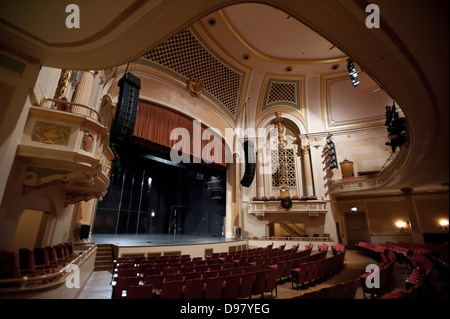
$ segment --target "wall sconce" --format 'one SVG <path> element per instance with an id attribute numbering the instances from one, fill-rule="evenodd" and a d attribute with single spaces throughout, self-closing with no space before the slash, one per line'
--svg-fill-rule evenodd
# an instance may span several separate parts
<path id="1" fill-rule="evenodd" d="M 402 231 L 406 229 L 407 227 L 407 223 L 403 221 L 400 220 L 395 223 L 395 224 L 399 231 Z"/>
<path id="2" fill-rule="evenodd" d="M 448 231 L 449 229 L 449 221 L 446 219 L 443 219 L 439 220 L 439 225 L 440 225 L 439 229 L 444 231 Z"/>

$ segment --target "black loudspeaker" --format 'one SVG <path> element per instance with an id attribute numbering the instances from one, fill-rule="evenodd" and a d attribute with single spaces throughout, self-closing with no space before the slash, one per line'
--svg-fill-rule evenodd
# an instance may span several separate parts
<path id="1" fill-rule="evenodd" d="M 243 143 L 245 158 L 245 170 L 244 175 L 241 181 L 241 185 L 245 187 L 249 187 L 252 183 L 255 175 L 256 169 L 256 156 L 254 146 L 254 142 L 248 140 Z"/>
<path id="2" fill-rule="evenodd" d="M 80 236 L 79 234 L 80 239 L 88 239 L 89 237 L 90 225 L 81 225 L 80 228 Z"/>
<path id="3" fill-rule="evenodd" d="M 118 81 L 119 91 L 119 98 L 114 121 L 110 132 L 111 140 L 114 144 L 119 145 L 130 138 L 133 132 L 136 120 L 139 101 L 139 95 L 141 80 L 131 73 L 127 73 Z"/>

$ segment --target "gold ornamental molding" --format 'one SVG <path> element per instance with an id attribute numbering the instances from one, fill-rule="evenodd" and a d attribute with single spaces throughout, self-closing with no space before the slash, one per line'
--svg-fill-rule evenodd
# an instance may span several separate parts
<path id="1" fill-rule="evenodd" d="M 58 124 L 37 121 L 34 128 L 32 138 L 31 136 L 31 141 L 39 142 L 47 144 L 68 146 L 66 145 L 69 139 L 71 128 L 70 126 L 56 125 Z"/>

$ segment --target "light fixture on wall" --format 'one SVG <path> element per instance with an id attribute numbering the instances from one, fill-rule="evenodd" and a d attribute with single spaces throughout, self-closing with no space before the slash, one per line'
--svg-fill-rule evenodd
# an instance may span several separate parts
<path id="1" fill-rule="evenodd" d="M 449 223 L 448 219 L 440 219 L 439 222 L 440 228 L 439 226 L 440 230 L 447 231 L 449 230 Z"/>
<path id="2" fill-rule="evenodd" d="M 401 231 L 406 229 L 408 224 L 405 222 L 401 220 L 398 220 L 395 224 L 398 230 Z"/>
<path id="3" fill-rule="evenodd" d="M 354 212 L 357 212 L 358 210 L 359 209 L 355 206 L 353 207 L 351 207 L 350 210 Z"/>

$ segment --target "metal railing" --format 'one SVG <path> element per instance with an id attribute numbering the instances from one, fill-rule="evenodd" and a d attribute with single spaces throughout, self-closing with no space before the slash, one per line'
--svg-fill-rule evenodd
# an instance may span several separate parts
<path id="1" fill-rule="evenodd" d="M 67 112 L 88 117 L 100 123 L 100 116 L 98 112 L 93 108 L 82 104 L 59 99 L 53 99 L 44 97 L 40 107 L 53 109 Z M 46 106 L 48 102 L 51 102 L 50 107 Z"/>
<path id="2" fill-rule="evenodd" d="M 261 237 L 257 236 L 248 236 L 243 239 L 252 240 L 257 240 L 272 241 L 270 240 L 279 241 L 296 241 L 313 242 L 317 241 L 326 242 L 334 242 L 334 239 L 330 237 L 315 237 L 307 236 L 309 237 L 295 236 L 263 236 Z"/>

